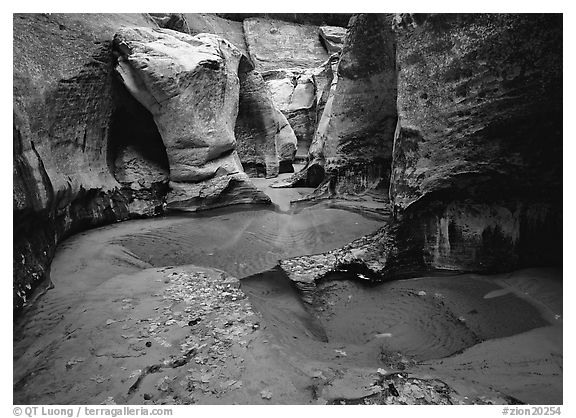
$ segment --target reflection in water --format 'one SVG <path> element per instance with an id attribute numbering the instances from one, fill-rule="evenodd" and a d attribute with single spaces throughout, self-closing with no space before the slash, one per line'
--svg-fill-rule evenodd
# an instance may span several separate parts
<path id="1" fill-rule="evenodd" d="M 136 232 L 118 237 L 114 242 L 127 248 L 140 258 L 154 266 L 193 264 L 222 269 L 240 278 L 267 270 L 275 266 L 279 260 L 290 257 L 327 251 L 344 245 L 356 238 L 376 230 L 382 223 L 342 210 L 317 207 L 307 208 L 297 213 L 281 213 L 270 210 L 242 211 L 231 212 L 227 210 L 211 211 L 210 216 L 200 215 L 185 217 L 175 217 L 173 224 L 141 232 Z"/>
<path id="2" fill-rule="evenodd" d="M 24 312 L 14 325 L 14 355 L 16 360 L 30 342 L 54 328 L 68 312 L 81 305 L 87 293 L 120 274 L 129 274 L 147 267 L 174 266 L 192 264 L 224 270 L 236 277 L 240 278 L 271 269 L 283 258 L 327 251 L 344 245 L 358 237 L 371 232 L 382 226 L 379 222 L 347 211 L 316 206 L 304 209 L 297 214 L 283 213 L 268 209 L 225 208 L 198 214 L 172 216 L 152 219 L 128 221 L 87 231 L 70 238 L 59 246 L 51 267 L 51 279 L 55 286 Z"/>

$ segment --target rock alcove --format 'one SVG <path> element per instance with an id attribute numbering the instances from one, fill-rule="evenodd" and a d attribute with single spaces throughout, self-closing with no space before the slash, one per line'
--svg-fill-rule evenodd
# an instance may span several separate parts
<path id="1" fill-rule="evenodd" d="M 150 201 L 157 202 L 153 210 L 157 213 L 161 213 L 163 200 L 168 190 L 170 168 L 165 146 L 152 116 L 148 110 L 132 97 L 120 81 L 114 78 L 113 83 L 115 95 L 114 106 L 110 126 L 108 152 L 108 164 L 116 179 L 128 193 L 132 194 L 133 202 L 144 201 Z"/>

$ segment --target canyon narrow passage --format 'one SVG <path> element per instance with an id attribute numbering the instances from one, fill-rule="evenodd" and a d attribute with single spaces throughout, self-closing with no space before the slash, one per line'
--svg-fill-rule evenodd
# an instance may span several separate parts
<path id="1" fill-rule="evenodd" d="M 378 405 L 381 416 L 388 405 L 549 405 L 554 415 L 569 397 L 563 393 L 564 315 L 563 94 L 563 15 L 559 13 L 430 13 L 13 13 L 13 202 L 12 285 L 13 411 L 30 415 L 24 405 L 78 405 L 78 416 L 82 405 L 107 405 L 96 410 L 98 415 L 119 411 L 108 405 L 142 405 L 122 410 L 145 415 L 162 405 Z"/>

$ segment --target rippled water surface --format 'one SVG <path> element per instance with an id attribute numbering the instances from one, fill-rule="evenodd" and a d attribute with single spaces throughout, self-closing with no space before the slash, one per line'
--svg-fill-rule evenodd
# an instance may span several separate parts
<path id="1" fill-rule="evenodd" d="M 61 320 L 68 311 L 81 304 L 85 294 L 112 277 L 149 267 L 192 264 L 221 269 L 239 278 L 268 270 L 274 267 L 281 258 L 322 252 L 337 248 L 380 227 L 380 222 L 345 210 L 333 209 L 318 205 L 292 214 L 271 209 L 239 207 L 213 210 L 202 214 L 177 215 L 153 219 L 128 221 L 87 231 L 70 238 L 60 245 L 51 267 L 51 279 L 54 286 L 24 313 L 15 325 L 15 347 L 26 346 L 31 338 L 35 338 L 47 332 Z M 15 349 L 15 359 L 21 351 Z"/>
<path id="2" fill-rule="evenodd" d="M 260 311 L 278 334 L 295 350 L 305 350 L 307 356 L 321 360 L 331 353 L 346 352 L 340 359 L 342 363 L 389 369 L 402 366 L 402 362 L 418 362 L 451 356 L 484 341 L 517 335 L 538 328 L 554 326 L 559 330 L 561 325 L 557 318 L 562 311 L 561 280 L 557 271 L 524 270 L 505 276 L 485 276 L 467 274 L 400 280 L 370 286 L 352 273 L 332 273 L 319 283 L 314 294 L 312 305 L 303 304 L 292 283 L 284 273 L 278 270 L 272 270 L 242 280 L 242 287 L 256 309 Z M 528 293 L 522 291 L 519 283 L 532 290 Z"/>
<path id="3" fill-rule="evenodd" d="M 14 325 L 14 368 L 20 371 L 26 369 L 26 357 L 20 357 L 44 340 L 51 348 L 52 334 L 74 335 L 74 326 L 84 327 L 88 325 L 74 322 L 73 312 L 82 312 L 85 306 L 99 306 L 94 299 L 110 279 L 120 285 L 138 271 L 152 267 L 190 265 L 218 268 L 242 279 L 241 285 L 253 305 L 263 316 L 263 330 L 272 332 L 280 345 L 275 347 L 290 356 L 299 356 L 311 365 L 323 365 L 332 369 L 355 367 L 394 370 L 419 363 L 424 370 L 426 361 L 452 361 L 455 365 L 442 369 L 444 363 L 431 363 L 430 369 L 449 378 L 458 371 L 455 378 L 481 379 L 487 364 L 500 373 L 499 384 L 508 391 L 511 382 L 519 382 L 513 389 L 521 398 L 541 400 L 556 394 L 561 383 L 562 288 L 561 273 L 554 271 L 529 270 L 498 276 L 463 275 L 450 277 L 429 277 L 391 282 L 369 287 L 350 273 L 336 273 L 320 282 L 312 306 L 303 303 L 298 292 L 282 271 L 274 268 L 280 259 L 329 251 L 379 228 L 383 223 L 352 212 L 316 204 L 294 213 L 267 208 L 228 208 L 197 214 L 124 222 L 84 232 L 61 243 L 51 267 L 51 278 L 55 286 L 30 305 Z M 529 366 L 551 389 L 542 396 L 533 396 L 531 375 L 520 380 Z M 521 350 L 507 336 L 518 336 L 528 341 Z M 553 368 L 549 366 L 559 351 L 560 360 Z M 62 330 L 64 318 L 73 325 Z M 470 347 L 479 347 L 474 351 L 461 352 Z M 104 319 L 108 313 L 103 311 L 97 314 Z M 131 288 L 122 288 L 123 293 L 130 294 Z"/>
<path id="4" fill-rule="evenodd" d="M 171 224 L 141 232 L 135 231 L 131 234 L 120 237 L 112 242 L 127 248 L 142 260 L 154 266 L 188 264 L 195 264 L 223 269 L 240 278 L 270 269 L 275 266 L 280 259 L 299 255 L 319 253 L 342 246 L 354 239 L 377 229 L 381 224 L 374 220 L 367 219 L 359 215 L 341 210 L 325 208 L 308 208 L 296 214 L 281 213 L 267 210 L 212 213 L 208 216 L 177 218 Z"/>

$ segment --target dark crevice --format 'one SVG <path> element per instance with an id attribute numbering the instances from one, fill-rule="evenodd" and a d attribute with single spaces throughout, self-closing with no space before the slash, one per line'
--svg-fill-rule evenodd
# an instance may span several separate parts
<path id="1" fill-rule="evenodd" d="M 114 175 L 122 183 L 124 179 L 121 174 L 122 168 L 122 162 L 118 160 L 119 155 L 128 149 L 132 149 L 135 154 L 141 158 L 143 163 L 154 166 L 169 174 L 169 165 L 167 153 L 161 136 L 150 112 L 135 99 L 131 95 L 120 81 L 114 78 L 112 83 L 115 94 L 115 106 L 109 131 L 108 161 Z"/>

